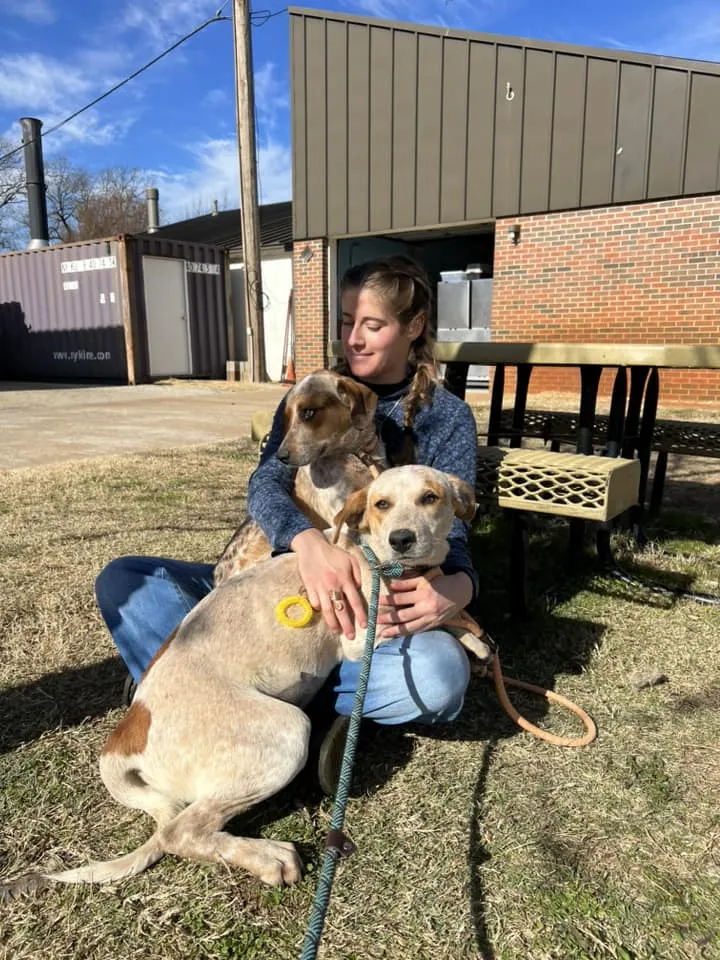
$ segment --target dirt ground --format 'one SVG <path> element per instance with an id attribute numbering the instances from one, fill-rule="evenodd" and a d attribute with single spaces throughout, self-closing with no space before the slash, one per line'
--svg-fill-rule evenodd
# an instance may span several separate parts
<path id="1" fill-rule="evenodd" d="M 177 381 L 133 386 L 88 386 L 45 384 L 0 383 L 0 469 L 12 469 L 101 456 L 191 446 L 235 439 L 249 435 L 251 417 L 257 410 L 274 410 L 287 388 L 276 384 L 232 384 Z"/>
<path id="2" fill-rule="evenodd" d="M 272 411 L 288 388 L 278 384 L 249 384 L 220 381 L 172 381 L 134 386 L 89 386 L 45 384 L 0 383 L 0 471 L 103 456 L 200 445 L 248 436 L 252 415 L 259 410 Z M 720 516 L 720 460 L 676 456 L 669 459 L 665 503 L 710 516 Z M 578 397 L 560 393 L 542 393 L 529 396 L 529 408 L 573 411 L 577 408 Z M 659 417 L 720 423 L 720 410 L 660 407 Z M 467 397 L 481 423 L 490 401 L 489 391 L 470 390 Z M 610 398 L 598 398 L 598 413 L 607 413 Z"/>

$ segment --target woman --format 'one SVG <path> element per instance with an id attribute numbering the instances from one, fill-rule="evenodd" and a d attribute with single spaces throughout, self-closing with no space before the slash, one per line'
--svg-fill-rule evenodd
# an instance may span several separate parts
<path id="1" fill-rule="evenodd" d="M 477 453 L 476 426 L 469 406 L 439 386 L 432 349 L 431 317 L 432 289 L 423 268 L 407 257 L 395 257 L 350 268 L 341 282 L 343 361 L 337 369 L 369 386 L 378 396 L 376 421 L 391 463 L 412 442 L 415 461 L 454 474 L 474 485 Z M 429 724 L 453 720 L 460 712 L 469 678 L 468 656 L 441 624 L 472 602 L 478 586 L 467 545 L 467 527 L 457 520 L 450 536 L 451 548 L 441 576 L 430 584 L 416 577 L 392 583 L 389 600 L 379 610 L 378 624 L 386 641 L 375 651 L 363 715 L 380 723 L 395 724 L 416 721 Z M 330 543 L 299 511 L 290 497 L 294 472 L 273 455 L 281 443 L 284 402 L 280 402 L 260 464 L 249 481 L 247 510 L 265 533 L 275 552 L 296 552 L 300 574 L 312 606 L 321 612 L 330 628 L 354 636 L 354 621 L 366 626 L 364 605 L 358 590 L 359 572 L 348 554 Z M 125 557 L 110 563 L 96 580 L 97 601 L 115 643 L 135 680 L 139 680 L 155 652 L 187 613 L 212 587 L 212 566 L 154 558 Z M 345 661 L 329 678 L 326 689 L 342 719 L 350 715 L 361 663 Z M 343 723 L 337 723 L 326 740 L 321 765 L 327 760 L 335 742 L 340 743 Z M 335 605 L 340 591 L 345 602 Z"/>

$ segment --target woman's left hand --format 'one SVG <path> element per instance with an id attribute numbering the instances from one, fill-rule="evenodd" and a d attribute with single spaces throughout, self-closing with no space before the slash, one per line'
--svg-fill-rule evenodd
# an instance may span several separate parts
<path id="1" fill-rule="evenodd" d="M 441 576 L 429 582 L 422 576 L 390 581 L 390 594 L 381 597 L 377 626 L 383 626 L 380 636 L 384 639 L 413 634 L 434 628 L 449 620 L 459 611 L 465 608 L 472 598 L 472 585 L 468 576 L 462 571 L 454 574 Z"/>

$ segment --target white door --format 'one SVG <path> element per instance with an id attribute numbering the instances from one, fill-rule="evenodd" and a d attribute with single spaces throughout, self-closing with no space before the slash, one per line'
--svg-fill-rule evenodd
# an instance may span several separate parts
<path id="1" fill-rule="evenodd" d="M 270 381 L 279 382 L 283 374 L 283 365 L 285 358 L 283 354 L 288 318 L 288 308 L 293 279 L 292 274 L 292 258 L 285 258 L 266 260 L 261 261 L 263 300 L 263 319 L 266 368 Z M 231 288 L 233 317 L 236 331 L 242 331 L 239 335 L 239 358 L 247 359 L 245 298 L 244 289 L 244 267 L 242 263 L 231 264 Z"/>
<path id="2" fill-rule="evenodd" d="M 292 288 L 292 259 L 288 257 L 275 260 L 266 260 L 261 263 L 264 307 L 263 312 L 264 338 L 267 375 L 272 382 L 280 382 L 283 372 L 283 353 L 288 315 L 289 298 Z"/>
<path id="3" fill-rule="evenodd" d="M 150 377 L 185 376 L 191 375 L 192 367 L 187 306 L 185 261 L 181 260 L 144 256 L 143 261 L 144 288 L 150 371 Z"/>

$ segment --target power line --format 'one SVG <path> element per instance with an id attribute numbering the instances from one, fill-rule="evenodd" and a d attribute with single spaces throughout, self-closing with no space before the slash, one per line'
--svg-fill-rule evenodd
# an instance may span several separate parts
<path id="1" fill-rule="evenodd" d="M 288 8 L 286 6 L 285 8 L 279 9 L 273 12 L 266 10 L 254 11 L 250 13 L 250 21 L 255 26 L 263 26 L 272 18 L 281 14 L 287 12 Z"/>
<path id="2" fill-rule="evenodd" d="M 112 94 L 138 76 L 212 23 L 229 21 L 233 18 L 222 15 L 223 11 L 232 0 L 226 0 L 213 16 L 171 45 L 154 58 L 101 95 L 54 126 L 42 131 L 41 136 L 44 137 L 56 131 Z M 275 11 L 263 10 L 250 12 L 250 19 L 252 24 L 257 27 L 263 26 L 271 19 L 286 12 L 289 8 L 285 7 Z M 19 153 L 24 149 L 24 144 L 21 144 L 0 157 L 1 163 Z"/>
<path id="3" fill-rule="evenodd" d="M 138 76 L 212 23 L 231 20 L 230 16 L 222 16 L 222 11 L 229 1 L 224 4 L 215 15 L 178 40 L 155 57 L 104 93 L 63 120 L 46 130 L 42 131 L 42 138 L 56 131 L 112 94 Z M 24 143 L 0 157 L 0 164 L 24 149 Z"/>

